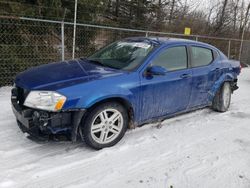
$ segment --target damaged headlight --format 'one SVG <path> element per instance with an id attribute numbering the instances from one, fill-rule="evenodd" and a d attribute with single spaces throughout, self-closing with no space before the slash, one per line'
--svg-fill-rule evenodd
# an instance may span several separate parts
<path id="1" fill-rule="evenodd" d="M 24 106 L 30 107 L 32 108 L 44 110 L 51 111 L 57 111 L 61 110 L 66 100 L 66 97 L 56 92 L 48 91 L 31 91 L 28 95 L 24 103 Z"/>

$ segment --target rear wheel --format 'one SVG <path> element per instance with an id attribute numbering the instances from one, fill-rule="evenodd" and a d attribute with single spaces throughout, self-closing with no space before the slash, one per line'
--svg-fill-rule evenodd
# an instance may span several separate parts
<path id="1" fill-rule="evenodd" d="M 87 116 L 83 123 L 82 130 L 86 144 L 95 149 L 101 149 L 105 147 L 109 147 L 114 145 L 119 142 L 124 135 L 127 129 L 128 125 L 128 117 L 126 109 L 120 104 L 115 102 L 108 102 L 110 103 L 105 103 L 98 106 L 91 110 Z"/>
<path id="2" fill-rule="evenodd" d="M 212 104 L 213 109 L 220 112 L 224 112 L 228 110 L 230 105 L 231 100 L 231 96 L 232 92 L 230 83 L 229 82 L 225 82 L 218 92 L 217 93 L 213 101 L 213 106 Z"/>

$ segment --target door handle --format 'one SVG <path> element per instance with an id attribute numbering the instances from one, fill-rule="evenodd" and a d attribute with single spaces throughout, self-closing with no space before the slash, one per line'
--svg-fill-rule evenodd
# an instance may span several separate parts
<path id="1" fill-rule="evenodd" d="M 190 78 L 191 76 L 191 74 L 183 74 L 179 77 L 184 78 Z"/>

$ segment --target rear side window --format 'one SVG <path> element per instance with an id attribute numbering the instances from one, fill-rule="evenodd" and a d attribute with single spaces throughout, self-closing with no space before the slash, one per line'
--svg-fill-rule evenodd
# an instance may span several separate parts
<path id="1" fill-rule="evenodd" d="M 187 51 L 185 46 L 179 46 L 177 47 L 173 47 L 163 50 L 153 61 L 152 65 L 160 66 L 163 67 L 169 71 L 179 70 L 187 68 L 187 61 L 188 63 L 187 56 Z"/>
<path id="2" fill-rule="evenodd" d="M 201 47 L 193 47 L 195 46 L 191 47 L 192 59 L 192 67 L 197 67 L 209 65 L 213 60 L 213 51 L 209 49 Z"/>

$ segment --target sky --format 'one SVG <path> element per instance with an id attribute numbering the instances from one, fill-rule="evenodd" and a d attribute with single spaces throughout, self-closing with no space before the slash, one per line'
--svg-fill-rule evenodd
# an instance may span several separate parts
<path id="1" fill-rule="evenodd" d="M 218 2 L 218 0 L 188 0 L 188 3 L 193 5 L 194 4 L 196 5 L 198 9 L 206 9 L 212 5 Z"/>

